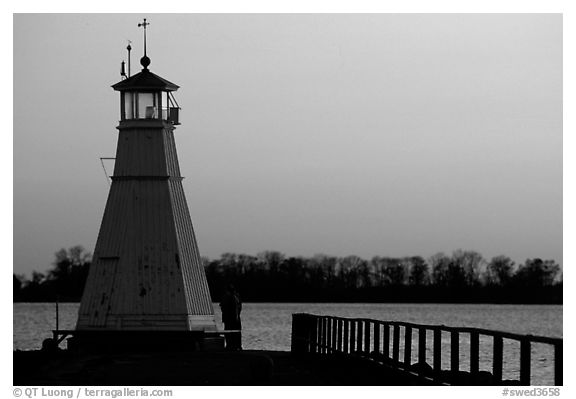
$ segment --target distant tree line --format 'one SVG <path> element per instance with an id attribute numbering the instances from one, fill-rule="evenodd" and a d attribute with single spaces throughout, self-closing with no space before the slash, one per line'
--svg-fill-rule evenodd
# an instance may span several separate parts
<path id="1" fill-rule="evenodd" d="M 213 260 L 202 258 L 213 300 L 218 301 L 229 283 L 236 285 L 244 301 L 295 302 L 439 302 L 462 303 L 543 303 L 562 304 L 562 278 L 559 265 L 553 260 L 529 259 L 517 266 L 508 256 L 497 256 L 488 261 L 475 251 L 458 250 L 449 255 L 438 253 L 426 260 L 419 255 L 399 258 L 376 256 L 369 260 L 355 256 L 337 257 L 325 255 L 316 255 L 312 257 L 288 257 L 278 251 L 266 251 L 255 256 L 242 254 L 225 253 L 218 259 Z M 31 279 L 14 275 L 14 301 L 32 302 L 37 301 L 80 301 L 91 261 L 91 255 L 80 245 L 67 250 L 61 249 L 56 254 L 52 269 L 46 274 L 34 272 Z"/>
<path id="2" fill-rule="evenodd" d="M 15 302 L 51 302 L 58 300 L 65 302 L 73 302 L 80 301 L 90 266 L 92 257 L 82 246 L 75 246 L 68 249 L 61 249 L 54 254 L 55 258 L 52 268 L 46 274 L 34 271 L 30 279 L 20 275 L 13 275 L 13 297 Z"/>
<path id="3" fill-rule="evenodd" d="M 518 266 L 507 256 L 497 256 L 488 261 L 475 251 L 456 250 L 450 256 L 440 252 L 426 260 L 419 255 L 399 258 L 376 256 L 368 261 L 357 256 L 336 257 L 324 255 L 317 255 L 310 258 L 298 257 L 287 257 L 279 252 L 269 251 L 253 256 L 241 254 L 224 253 L 218 260 L 204 260 L 206 272 L 212 295 L 218 298 L 228 283 L 236 284 L 244 300 L 253 301 L 328 302 L 442 302 L 503 303 L 562 303 L 562 285 L 559 265 L 554 260 L 527 259 L 524 264 Z"/>

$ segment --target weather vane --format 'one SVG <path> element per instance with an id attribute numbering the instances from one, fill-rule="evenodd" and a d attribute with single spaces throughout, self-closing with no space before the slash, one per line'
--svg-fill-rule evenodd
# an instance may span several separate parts
<path id="1" fill-rule="evenodd" d="M 144 56 L 146 56 L 146 27 L 151 24 L 146 22 L 147 21 L 146 18 L 144 18 L 142 23 L 140 23 L 139 22 L 138 27 L 143 27 L 144 29 Z"/>

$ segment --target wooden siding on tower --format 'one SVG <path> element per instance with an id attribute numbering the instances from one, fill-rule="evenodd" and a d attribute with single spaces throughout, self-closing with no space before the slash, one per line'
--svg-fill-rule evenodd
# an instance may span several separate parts
<path id="1" fill-rule="evenodd" d="M 173 129 L 165 129 L 163 137 L 164 139 L 164 146 L 166 153 L 166 168 L 168 175 L 176 177 L 180 177 L 180 172 L 175 142 L 174 137 Z"/>
<path id="2" fill-rule="evenodd" d="M 169 176 L 167 158 L 168 153 L 176 150 L 166 148 L 165 132 L 169 129 L 157 128 L 146 128 L 144 129 L 138 129 L 120 130 L 119 134 L 114 173 L 116 177 L 127 176 Z"/>
<path id="3" fill-rule="evenodd" d="M 171 330 L 215 329 L 214 311 L 189 212 L 182 185 L 172 128 L 161 126 L 152 128 L 144 121 L 141 128 L 120 129 L 115 170 L 95 250 L 92 264 L 79 311 L 77 329 Z"/>
<path id="4" fill-rule="evenodd" d="M 192 224 L 181 181 L 173 181 L 169 181 L 172 204 L 173 215 L 175 223 L 177 240 L 179 247 L 180 261 L 182 269 L 184 286 L 186 293 L 186 300 L 189 314 L 200 315 L 208 315 L 214 313 L 213 307 L 203 265 L 202 264 Z"/>

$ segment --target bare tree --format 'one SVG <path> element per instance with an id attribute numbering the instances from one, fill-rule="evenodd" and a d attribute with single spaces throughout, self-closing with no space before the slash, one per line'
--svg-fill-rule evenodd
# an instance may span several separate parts
<path id="1" fill-rule="evenodd" d="M 529 287 L 540 287 L 553 285 L 560 271 L 559 265 L 553 260 L 543 260 L 539 258 L 527 259 L 524 265 L 519 268 L 514 277 L 515 281 Z"/>
<path id="2" fill-rule="evenodd" d="M 513 276 L 514 268 L 514 263 L 509 257 L 502 255 L 492 258 L 488 264 L 487 269 L 487 281 L 489 284 L 496 285 L 505 286 L 509 284 Z"/>
<path id="3" fill-rule="evenodd" d="M 409 282 L 410 285 L 419 286 L 428 284 L 430 279 L 430 275 L 429 271 L 428 266 L 422 257 L 418 256 L 414 256 L 409 258 L 408 258 L 410 263 Z"/>
<path id="4" fill-rule="evenodd" d="M 468 250 L 466 251 L 460 249 L 453 252 L 452 259 L 452 272 L 455 276 L 461 274 L 462 276 L 464 285 L 469 286 L 473 286 L 479 284 L 479 274 L 480 268 L 484 261 L 482 255 L 475 251 Z M 459 277 L 456 281 L 460 281 Z"/>

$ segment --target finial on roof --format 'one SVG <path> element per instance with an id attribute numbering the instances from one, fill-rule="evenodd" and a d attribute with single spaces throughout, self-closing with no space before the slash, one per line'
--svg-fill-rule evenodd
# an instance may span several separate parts
<path id="1" fill-rule="evenodd" d="M 138 23 L 138 27 L 143 27 L 144 29 L 144 55 L 141 59 L 140 62 L 146 71 L 149 68 L 147 68 L 150 64 L 150 59 L 147 55 L 146 50 L 146 29 L 148 25 L 150 25 L 151 24 L 147 22 L 146 18 L 144 18 L 142 23 Z"/>
<path id="2" fill-rule="evenodd" d="M 151 62 L 149 57 L 145 56 L 143 56 L 140 61 L 141 65 L 147 70 L 149 68 L 147 68 L 150 64 Z"/>

